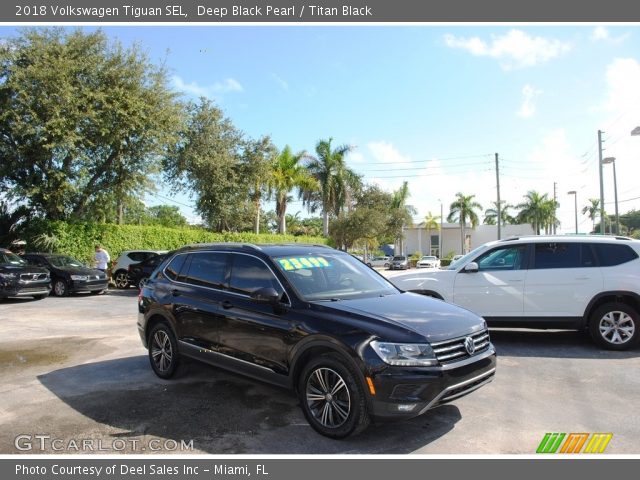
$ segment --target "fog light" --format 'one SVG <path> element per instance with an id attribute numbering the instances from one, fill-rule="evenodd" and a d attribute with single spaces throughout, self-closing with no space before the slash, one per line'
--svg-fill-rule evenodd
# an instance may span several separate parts
<path id="1" fill-rule="evenodd" d="M 414 410 L 416 406 L 416 404 L 398 404 L 396 407 L 399 412 L 410 412 Z"/>

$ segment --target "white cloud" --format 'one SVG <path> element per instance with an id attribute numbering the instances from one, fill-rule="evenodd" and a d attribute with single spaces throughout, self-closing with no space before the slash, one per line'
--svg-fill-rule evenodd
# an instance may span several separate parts
<path id="1" fill-rule="evenodd" d="M 613 112 L 618 111 L 622 112 L 627 110 L 632 106 L 640 101 L 640 63 L 636 60 L 632 58 L 616 58 L 607 68 L 606 73 L 607 91 L 605 103 L 605 109 Z"/>
<path id="2" fill-rule="evenodd" d="M 348 160 L 353 163 L 360 164 L 364 163 L 365 159 L 363 154 L 359 152 L 353 152 L 353 151 L 348 154 Z"/>
<path id="3" fill-rule="evenodd" d="M 491 35 L 491 41 L 486 41 L 478 37 L 465 38 L 447 34 L 444 38 L 445 44 L 451 48 L 463 49 L 476 56 L 487 56 L 499 60 L 503 69 L 531 67 L 538 65 L 560 56 L 571 49 L 570 43 L 538 36 L 532 36 L 520 30 L 513 29 L 503 35 Z"/>
<path id="4" fill-rule="evenodd" d="M 410 162 L 411 159 L 401 154 L 391 143 L 383 141 L 369 142 L 367 146 L 374 159 L 378 162 L 382 162 L 386 163 L 390 162 L 397 163 L 403 163 Z"/>
<path id="5" fill-rule="evenodd" d="M 591 36 L 591 41 L 605 41 L 610 43 L 617 44 L 621 43 L 631 36 L 628 32 L 616 37 L 612 37 L 609 31 L 606 27 L 602 26 L 598 26 L 593 29 Z"/>
<path id="6" fill-rule="evenodd" d="M 173 84 L 176 89 L 186 94 L 201 97 L 215 97 L 225 93 L 236 92 L 242 92 L 244 87 L 236 80 L 232 78 L 228 78 L 222 81 L 209 85 L 200 85 L 195 81 L 188 83 L 183 80 L 180 76 L 174 75 L 172 78 Z"/>
<path id="7" fill-rule="evenodd" d="M 286 91 L 289 90 L 289 86 L 288 82 L 287 82 L 275 73 L 272 73 L 271 75 L 275 82 L 279 85 L 281 89 Z"/>
<path id="8" fill-rule="evenodd" d="M 542 91 L 535 88 L 528 84 L 527 84 L 522 88 L 523 100 L 521 106 L 517 113 L 518 116 L 524 118 L 528 118 L 532 117 L 535 113 L 536 109 L 534 102 L 534 98 L 542 93 Z"/>

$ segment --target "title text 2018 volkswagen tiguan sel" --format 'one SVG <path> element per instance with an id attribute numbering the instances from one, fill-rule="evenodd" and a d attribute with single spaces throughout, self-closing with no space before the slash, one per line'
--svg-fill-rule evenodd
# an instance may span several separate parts
<path id="1" fill-rule="evenodd" d="M 491 381 L 495 373 L 496 357 L 484 320 L 471 312 L 438 300 L 399 290 L 374 271 L 347 254 L 327 247 L 303 245 L 280 245 L 211 244 L 188 246 L 169 254 L 140 292 L 138 327 L 143 344 L 148 348 L 151 366 L 158 376 L 169 379 L 175 372 L 181 356 L 190 357 L 261 380 L 296 389 L 305 416 L 314 430 L 329 437 L 340 438 L 362 431 L 372 419 L 410 418 L 421 414 L 433 407 L 465 395 Z"/>

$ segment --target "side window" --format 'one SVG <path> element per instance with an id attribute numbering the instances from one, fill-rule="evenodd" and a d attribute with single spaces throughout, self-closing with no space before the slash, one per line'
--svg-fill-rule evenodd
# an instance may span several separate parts
<path id="1" fill-rule="evenodd" d="M 526 250 L 526 245 L 518 245 L 516 246 L 508 246 L 494 249 L 480 256 L 476 261 L 479 267 L 479 271 L 500 271 L 517 270 L 521 269 Z"/>
<path id="2" fill-rule="evenodd" d="M 127 255 L 132 261 L 136 262 L 140 262 L 146 259 L 147 258 L 144 252 L 131 252 Z"/>
<path id="3" fill-rule="evenodd" d="M 215 252 L 203 252 L 201 253 L 193 253 L 186 278 L 186 282 L 191 284 L 213 288 L 225 288 L 225 277 L 227 264 L 229 255 L 227 253 Z"/>
<path id="4" fill-rule="evenodd" d="M 269 287 L 274 288 L 278 293 L 283 293 L 279 283 L 270 269 L 259 259 L 255 257 L 247 255 L 236 254 L 234 256 L 230 279 L 230 289 L 234 292 L 248 295 L 261 288 Z"/>
<path id="5" fill-rule="evenodd" d="M 551 242 L 549 243 L 535 243 L 534 248 L 535 252 L 534 257 L 534 269 L 576 268 L 593 267 L 595 263 L 590 245 L 578 243 Z"/>
<path id="6" fill-rule="evenodd" d="M 172 280 L 176 280 L 179 276 L 180 272 L 184 265 L 188 255 L 183 254 L 179 254 L 172 259 L 169 264 L 165 269 L 165 275 Z"/>
<path id="7" fill-rule="evenodd" d="M 598 258 L 600 266 L 605 267 L 619 265 L 638 258 L 637 253 L 629 246 L 621 244 L 599 244 L 594 244 Z"/>

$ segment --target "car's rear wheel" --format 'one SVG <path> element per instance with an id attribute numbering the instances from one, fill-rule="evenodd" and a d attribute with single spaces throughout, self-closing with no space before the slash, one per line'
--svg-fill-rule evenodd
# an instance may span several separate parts
<path id="1" fill-rule="evenodd" d="M 141 289 L 148 283 L 149 279 L 149 277 L 142 277 L 138 282 L 138 288 Z"/>
<path id="2" fill-rule="evenodd" d="M 148 351 L 149 359 L 153 370 L 159 378 L 168 379 L 174 375 L 179 363 L 179 357 L 176 340 L 172 330 L 166 323 L 159 323 L 153 327 L 149 334 Z"/>
<path id="3" fill-rule="evenodd" d="M 130 285 L 130 278 L 127 271 L 120 270 L 115 273 L 113 280 L 116 287 L 120 289 L 127 289 Z"/>
<path id="4" fill-rule="evenodd" d="M 626 350 L 636 345 L 640 339 L 639 314 L 635 309 L 628 305 L 623 303 L 612 302 L 603 305 L 594 311 L 590 318 L 589 325 L 589 331 L 593 340 L 603 348 L 613 350 Z"/>
<path id="5" fill-rule="evenodd" d="M 331 438 L 340 439 L 360 432 L 366 428 L 370 421 L 364 389 L 353 367 L 338 354 L 329 353 L 313 359 L 305 366 L 299 379 L 298 392 L 303 412 L 308 422 L 318 433 Z"/>
<path id="6" fill-rule="evenodd" d="M 69 289 L 67 283 L 62 279 L 59 278 L 54 280 L 52 287 L 52 291 L 55 296 L 59 297 L 63 297 L 68 295 L 69 293 Z"/>

